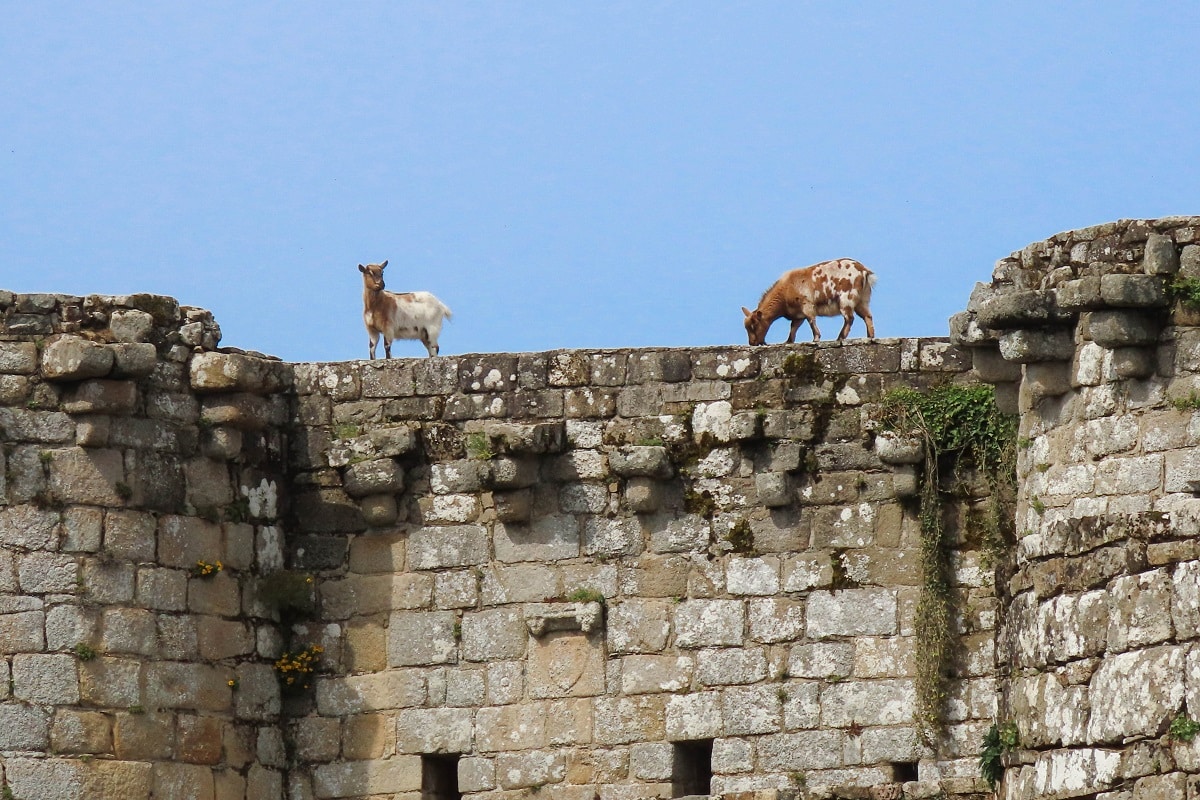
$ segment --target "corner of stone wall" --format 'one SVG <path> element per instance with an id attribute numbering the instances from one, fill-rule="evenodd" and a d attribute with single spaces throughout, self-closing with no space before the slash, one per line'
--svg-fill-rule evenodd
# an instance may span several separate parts
<path id="1" fill-rule="evenodd" d="M 193 797 L 208 800 L 282 797 L 287 757 L 280 724 L 280 689 L 272 662 L 281 652 L 277 613 L 257 600 L 256 581 L 284 561 L 279 513 L 290 367 L 263 355 L 217 350 L 221 332 L 209 313 L 157 295 L 104 296 L 0 295 L 0 783 L 19 799 Z"/>
<path id="2" fill-rule="evenodd" d="M 1127 220 L 1063 233 L 997 261 L 991 284 L 978 284 L 966 311 L 952 318 L 952 340 L 973 349 L 977 371 L 1007 388 L 1021 414 L 1018 469 L 1017 541 L 997 643 L 1001 701 L 997 721 L 1016 724 L 1021 747 L 1008 755 L 1002 794 L 1005 798 L 1189 796 L 1200 764 L 1188 745 L 1168 733 L 1174 717 L 1200 718 L 1192 660 L 1199 630 L 1189 610 L 1200 606 L 1196 537 L 1200 460 L 1196 455 L 1200 314 L 1177 301 L 1171 284 L 1200 276 L 1200 217 L 1176 217 L 1157 220 Z"/>

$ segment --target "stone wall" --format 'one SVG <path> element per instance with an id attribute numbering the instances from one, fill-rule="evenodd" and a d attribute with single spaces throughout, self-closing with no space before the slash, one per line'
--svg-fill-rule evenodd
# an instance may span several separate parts
<path id="1" fill-rule="evenodd" d="M 1200 275 L 1200 217 L 1118 223 L 1062 234 L 1005 258 L 951 323 L 951 338 L 742 347 L 497 354 L 336 364 L 291 364 L 225 347 L 210 313 L 161 298 L 0 294 L 0 784 L 16 800 L 107 797 L 218 800 L 650 798 L 711 791 L 729 798 L 983 796 L 977 757 L 991 724 L 1014 725 L 1019 745 L 1004 756 L 1003 798 L 1193 799 L 1200 796 L 1200 745 L 1187 735 L 1200 711 L 1200 555 L 1194 542 L 1200 529 L 1200 366 L 1196 314 L 1176 303 L 1169 284 Z M 921 587 L 917 452 L 880 433 L 880 401 L 890 389 L 991 382 L 1002 406 L 1021 415 L 1015 548 L 994 572 L 967 520 L 987 499 L 974 475 L 941 475 L 955 500 L 948 512 L 956 634 L 942 736 L 926 744 L 914 724 L 915 614 Z"/>
<path id="2" fill-rule="evenodd" d="M 962 541 L 956 569 L 962 651 L 953 681 L 947 737 L 937 753 L 922 744 L 914 723 L 914 611 L 921 581 L 919 532 L 911 502 L 918 480 L 908 454 L 875 448 L 878 401 L 890 389 L 968 380 L 965 353 L 940 340 L 885 340 L 777 347 L 503 354 L 385 362 L 297 365 L 290 531 L 296 546 L 293 567 L 319 575 L 322 617 L 307 633 L 325 648 L 329 671 L 291 721 L 301 768 L 293 774 L 305 797 L 420 796 L 423 755 L 454 754 L 462 793 L 471 798 L 518 798 L 546 790 L 552 797 L 612 800 L 680 796 L 681 741 L 711 746 L 712 792 L 722 794 L 774 788 L 826 795 L 835 788 L 874 787 L 918 796 L 979 791 L 977 749 L 995 709 L 992 679 L 994 596 L 975 541 Z"/>
<path id="3" fill-rule="evenodd" d="M 1000 720 L 1016 724 L 1021 748 L 1009 755 L 1004 798 L 1195 798 L 1200 792 L 1200 743 L 1170 734 L 1172 720 L 1200 718 L 1200 627 L 1200 552 L 1195 548 L 1200 516 L 1199 401 L 1200 316 L 1175 302 L 1170 286 L 1177 277 L 1200 278 L 1200 218 L 1172 218 L 1153 221 L 1125 221 L 1058 235 L 997 262 L 992 283 L 976 291 L 968 310 L 951 321 L 957 341 L 976 348 L 975 365 L 1021 364 L 1018 534 L 1014 573 L 1000 588 L 1006 613 L 999 634 Z"/>
<path id="4" fill-rule="evenodd" d="M 6 799 L 49 800 L 63 798 L 281 798 L 288 758 L 280 724 L 280 691 L 271 662 L 282 641 L 273 611 L 256 602 L 255 575 L 283 563 L 281 531 L 275 525 L 278 489 L 286 466 L 281 433 L 288 406 L 279 391 L 291 377 L 283 364 L 263 358 L 221 355 L 227 362 L 253 364 L 259 380 L 241 383 L 242 393 L 207 394 L 228 382 L 205 373 L 202 349 L 214 347 L 220 335 L 209 313 L 154 296 L 84 298 L 0 293 L 4 335 L 0 339 L 0 665 L 0 767 Z"/>
<path id="5" fill-rule="evenodd" d="M 973 793 L 977 742 L 993 715 L 992 652 L 994 597 L 974 542 L 961 538 L 956 574 L 963 636 L 946 737 L 936 750 L 922 743 L 913 724 L 914 612 L 920 581 L 913 453 L 876 448 L 877 403 L 888 389 L 971 380 L 966 352 L 937 339 L 773 347 L 564 352 L 290 366 L 257 354 L 217 348 L 220 334 L 210 315 L 160 297 L 0 296 L 0 414 L 5 469 L 0 498 L 0 772 L 15 798 L 434 798 L 439 775 L 467 797 L 639 798 L 698 791 L 828 795 L 833 789 Z M 279 668 L 305 652 L 318 658 L 317 673 Z M 700 773 L 704 789 L 686 784 L 688 769 Z"/>

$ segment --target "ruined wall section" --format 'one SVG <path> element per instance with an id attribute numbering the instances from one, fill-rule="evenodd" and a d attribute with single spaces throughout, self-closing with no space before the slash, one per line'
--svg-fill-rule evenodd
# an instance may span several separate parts
<path id="1" fill-rule="evenodd" d="M 1000 721 L 1017 725 L 1020 748 L 1009 755 L 1002 796 L 1013 800 L 1057 797 L 1194 797 L 1200 780 L 1200 746 L 1170 732 L 1172 721 L 1200 718 L 1200 622 L 1200 554 L 1197 550 L 1200 422 L 1200 317 L 1175 298 L 1200 276 L 1200 217 L 1124 221 L 1066 233 L 1031 245 L 997 263 L 991 284 L 978 286 L 968 310 L 951 321 L 955 340 L 974 349 L 979 371 L 1007 381 L 1006 369 L 1019 368 L 1019 392 L 1009 393 L 1022 413 L 1018 476 L 1020 489 L 1014 574 L 1001 588 L 1007 613 L 998 640 L 997 668 L 1001 681 Z"/>
<path id="2" fill-rule="evenodd" d="M 272 663 L 282 644 L 275 611 L 259 602 L 255 587 L 259 575 L 283 567 L 282 539 L 275 520 L 285 460 L 282 434 L 291 369 L 260 355 L 214 351 L 221 335 L 210 314 L 159 296 L 79 297 L 0 293 L 0 783 L 8 796 L 26 800 L 85 798 L 233 800 L 282 797 L 287 756 L 279 719 L 279 689 Z"/>
<path id="3" fill-rule="evenodd" d="M 712 791 L 831 792 L 836 786 L 926 796 L 980 792 L 978 745 L 993 716 L 993 589 L 978 546 L 961 528 L 970 497 L 951 514 L 960 643 L 947 709 L 948 732 L 937 753 L 922 743 L 914 725 L 915 609 L 921 582 L 919 528 L 914 511 L 919 451 L 876 447 L 877 403 L 888 390 L 974 380 L 967 352 L 934 338 L 787 346 L 475 355 L 432 359 L 296 365 L 288 524 L 291 569 L 318 576 L 321 614 L 295 631 L 325 649 L 326 663 L 312 694 L 288 700 L 297 765 L 292 783 L 304 798 L 417 797 L 437 755 L 454 758 L 459 790 L 473 800 L 546 796 L 606 800 L 678 796 L 679 743 L 711 743 Z"/>

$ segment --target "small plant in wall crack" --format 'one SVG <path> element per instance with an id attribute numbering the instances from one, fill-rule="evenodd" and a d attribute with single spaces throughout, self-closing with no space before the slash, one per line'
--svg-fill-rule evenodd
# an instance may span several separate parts
<path id="1" fill-rule="evenodd" d="M 84 642 L 80 642 L 75 646 L 74 651 L 77 657 L 81 661 L 90 661 L 96 658 L 97 652 L 90 646 Z"/>
<path id="2" fill-rule="evenodd" d="M 1016 748 L 1019 743 L 1019 734 L 1015 724 L 1011 722 L 994 723 L 985 735 L 983 741 L 983 747 L 980 757 L 980 776 L 988 782 L 990 788 L 994 791 L 1003 775 L 1004 769 L 1002 758 L 1004 754 Z"/>
<path id="3" fill-rule="evenodd" d="M 313 644 L 296 651 L 285 651 L 274 665 L 284 689 L 295 691 L 311 688 L 311 677 L 317 667 L 324 649 L 322 646 Z"/>
<path id="4" fill-rule="evenodd" d="M 480 432 L 475 432 L 468 435 L 466 439 L 466 448 L 468 457 L 472 459 L 485 461 L 493 459 L 497 455 L 490 437 L 486 433 Z"/>
<path id="5" fill-rule="evenodd" d="M 191 568 L 191 576 L 198 578 L 211 578 L 223 570 L 223 565 L 221 561 L 209 562 L 198 560 L 195 567 Z"/>
<path id="6" fill-rule="evenodd" d="M 1195 721 L 1181 711 L 1172 721 L 1170 725 L 1169 732 L 1172 739 L 1183 742 L 1191 742 L 1200 731 L 1200 722 Z"/>

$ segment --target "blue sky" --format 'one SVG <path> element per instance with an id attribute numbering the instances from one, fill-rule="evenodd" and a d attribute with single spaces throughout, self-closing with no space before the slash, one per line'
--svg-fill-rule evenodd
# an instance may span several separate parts
<path id="1" fill-rule="evenodd" d="M 880 275 L 873 306 L 879 336 L 940 336 L 997 258 L 1056 232 L 1116 219 L 1200 212 L 1200 81 L 1196 81 L 1200 5 L 1189 3 L 575 2 L 438 2 L 264 3 L 8 3 L 0 41 L 0 288 L 22 292 L 159 293 L 214 311 L 227 344 L 300 361 L 366 358 L 358 264 L 389 259 L 389 289 L 433 291 L 456 312 L 442 333 L 442 354 L 589 347 L 673 346 L 745 343 L 740 313 L 784 270 L 833 257 L 857 257 Z M 400 342 L 394 355 L 424 355 L 419 342 Z M 768 341 L 787 335 L 780 321 Z"/>

